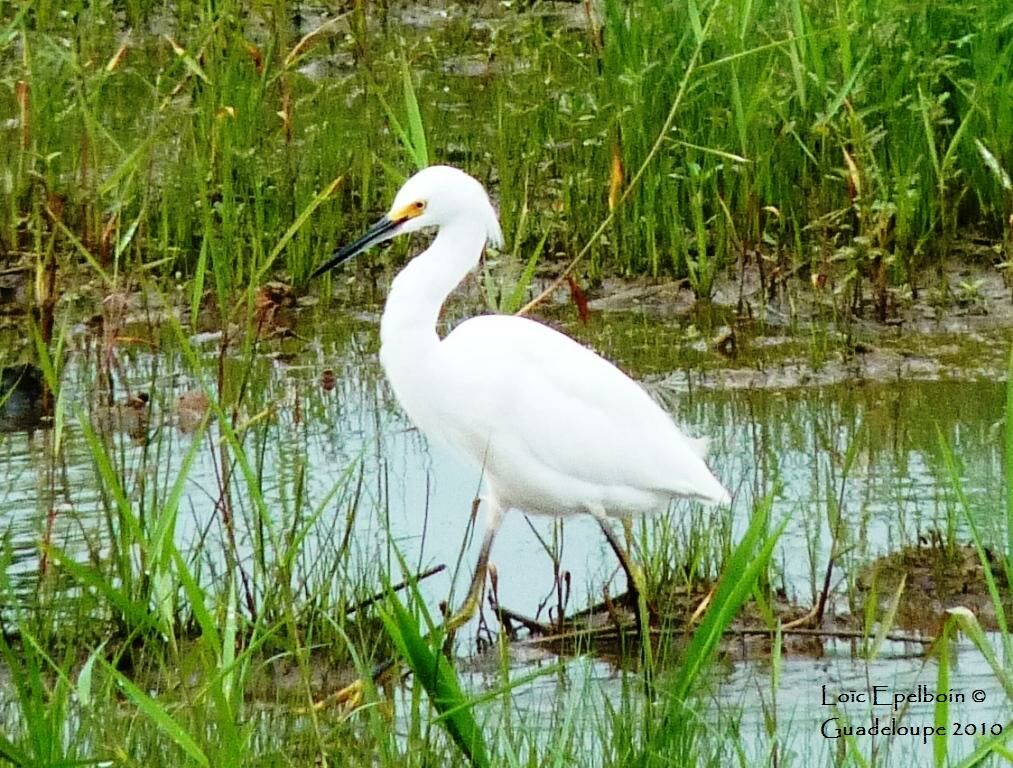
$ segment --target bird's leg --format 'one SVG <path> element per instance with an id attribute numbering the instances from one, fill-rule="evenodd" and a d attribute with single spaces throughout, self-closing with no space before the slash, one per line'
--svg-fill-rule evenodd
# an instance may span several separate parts
<path id="1" fill-rule="evenodd" d="M 634 598 L 634 602 L 638 604 L 641 594 L 644 594 L 645 579 L 642 568 L 632 560 L 633 544 L 634 540 L 632 519 L 628 517 L 622 517 L 621 520 L 624 532 L 625 544 L 624 552 L 626 552 L 629 559 L 628 563 L 623 566 L 627 568 L 628 578 L 636 580 Z"/>
<path id="2" fill-rule="evenodd" d="M 488 508 L 486 526 L 477 564 L 466 598 L 457 612 L 445 620 L 444 625 L 446 636 L 445 648 L 451 648 L 455 630 L 467 622 L 475 613 L 480 601 L 492 545 L 501 523 L 503 510 L 499 503 L 493 500 L 487 500 Z M 314 704 L 314 709 L 320 709 L 334 703 L 343 703 L 349 710 L 361 705 L 364 691 L 364 681 L 359 679 L 323 700 Z M 374 682 L 395 665 L 392 661 L 381 665 L 373 673 Z"/>
<path id="3" fill-rule="evenodd" d="M 466 597 L 460 608 L 451 616 L 445 620 L 444 626 L 449 636 L 458 628 L 464 624 L 475 614 L 480 602 L 488 566 L 488 562 L 493 542 L 499 529 L 502 517 L 502 510 L 496 501 L 486 500 L 489 506 L 486 524 L 486 528 L 474 574 Z"/>
<path id="4" fill-rule="evenodd" d="M 644 575 L 640 568 L 632 563 L 626 550 L 619 541 L 604 510 L 591 510 L 592 516 L 596 519 L 626 574 L 628 583 L 628 589 L 634 599 L 636 624 L 641 643 L 644 665 L 647 675 L 647 685 L 650 686 L 650 676 L 653 671 L 653 652 L 650 633 L 650 621 L 646 598 Z M 623 519 L 628 539 L 632 539 L 632 527 L 628 518 Z"/>
<path id="5" fill-rule="evenodd" d="M 618 539 L 607 517 L 604 512 L 592 511 L 592 515 L 597 521 L 621 565 L 627 578 L 627 585 L 634 607 L 638 606 L 644 592 L 642 588 L 644 583 L 643 575 L 639 567 L 632 563 L 625 548 Z M 624 525 L 629 525 L 628 521 L 624 520 Z"/>

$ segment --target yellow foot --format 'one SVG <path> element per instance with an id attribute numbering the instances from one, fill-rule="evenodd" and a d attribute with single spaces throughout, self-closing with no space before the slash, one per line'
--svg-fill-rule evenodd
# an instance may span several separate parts
<path id="1" fill-rule="evenodd" d="M 452 636 L 455 631 L 465 624 L 476 614 L 481 598 L 484 579 L 484 566 L 483 573 L 474 577 L 468 594 L 458 611 L 444 620 L 444 629 L 448 636 Z"/>
<path id="2" fill-rule="evenodd" d="M 691 615 L 689 619 L 689 624 L 692 625 L 699 621 L 709 606 L 713 598 L 715 590 L 712 588 L 700 603 Z"/>
<path id="3" fill-rule="evenodd" d="M 363 706 L 366 687 L 364 678 L 358 678 L 348 685 L 320 700 L 313 703 L 312 710 L 316 712 L 333 707 L 338 707 L 342 715 L 348 715 Z M 391 661 L 379 666 L 374 672 L 372 676 L 374 684 L 380 685 L 397 675 L 397 665 Z M 393 711 L 388 702 L 380 699 L 381 711 L 388 712 L 392 718 Z"/>
<path id="4" fill-rule="evenodd" d="M 782 625 L 782 630 L 793 629 L 807 625 L 817 618 L 819 613 L 819 605 L 817 604 L 805 615 Z"/>
<path id="5" fill-rule="evenodd" d="M 337 706 L 344 712 L 350 712 L 362 705 L 364 697 L 364 684 L 362 679 L 357 679 L 350 684 L 319 701 L 313 703 L 313 708 L 316 712 L 327 708 Z"/>

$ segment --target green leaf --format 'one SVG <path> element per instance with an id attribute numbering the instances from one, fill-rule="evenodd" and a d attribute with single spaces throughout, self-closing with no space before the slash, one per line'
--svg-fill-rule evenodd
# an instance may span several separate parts
<path id="1" fill-rule="evenodd" d="M 102 661 L 108 672 L 140 711 L 151 720 L 198 765 L 208 768 L 210 761 L 188 732 L 181 726 L 159 702 L 141 690 L 131 681 L 110 664 Z"/>
<path id="2" fill-rule="evenodd" d="M 407 113 L 410 146 L 417 169 L 421 170 L 429 165 L 429 153 L 425 130 L 414 87 L 411 73 L 407 60 L 402 58 L 402 74 L 405 106 Z"/>
<path id="3" fill-rule="evenodd" d="M 743 538 L 732 553 L 723 572 L 711 604 L 685 653 L 672 689 L 672 698 L 680 702 L 685 700 L 693 689 L 695 683 L 713 656 L 722 635 L 735 618 L 746 599 L 751 593 L 756 582 L 766 567 L 774 547 L 789 520 L 786 516 L 771 534 L 764 538 L 773 496 L 768 496 L 758 507 Z"/>
<path id="4" fill-rule="evenodd" d="M 501 312 L 512 314 L 520 308 L 527 291 L 534 277 L 535 272 L 549 235 L 550 230 L 546 229 L 541 238 L 529 257 L 525 267 L 514 286 L 506 305 L 501 308 Z"/>
<path id="5" fill-rule="evenodd" d="M 441 653 L 434 653 L 429 643 L 419 631 L 419 623 L 405 608 L 397 598 L 392 596 L 385 609 L 380 611 L 382 621 L 397 649 L 424 687 L 441 718 L 442 724 L 472 765 L 481 768 L 490 765 L 483 736 L 473 716 L 473 704 L 462 692 L 455 672 L 449 661 Z"/>
<path id="6" fill-rule="evenodd" d="M 429 153 L 424 126 L 407 60 L 402 59 L 402 75 L 404 98 L 407 115 L 407 129 L 378 89 L 376 93 L 392 130 L 411 159 L 417 170 L 421 170 L 429 165 Z"/>

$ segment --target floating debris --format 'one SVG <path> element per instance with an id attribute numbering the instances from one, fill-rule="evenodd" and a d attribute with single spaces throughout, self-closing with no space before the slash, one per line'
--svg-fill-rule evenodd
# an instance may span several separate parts
<path id="1" fill-rule="evenodd" d="M 210 406 L 210 401 L 206 393 L 200 390 L 188 390 L 178 397 L 175 404 L 176 412 L 176 427 L 185 434 L 192 434 L 198 429 L 204 420 Z"/>
<path id="2" fill-rule="evenodd" d="M 989 591 L 984 566 L 976 548 L 970 545 L 944 542 L 939 534 L 933 534 L 925 541 L 879 557 L 861 570 L 856 580 L 856 588 L 864 599 L 875 599 L 884 610 L 899 587 L 901 579 L 905 580 L 904 592 L 899 600 L 895 621 L 898 627 L 908 630 L 921 630 L 934 633 L 943 622 L 948 611 L 955 607 L 965 608 L 974 613 L 982 627 L 988 630 L 998 630 L 996 607 Z M 1010 592 L 1006 571 L 1000 557 L 992 549 L 986 548 L 984 554 L 1007 614 L 1013 611 L 1013 596 Z"/>
<path id="3" fill-rule="evenodd" d="M 150 399 L 148 394 L 144 392 L 138 392 L 129 396 L 123 401 L 107 406 L 96 408 L 91 415 L 92 421 L 98 431 L 103 434 L 114 433 L 125 433 L 138 442 L 142 442 L 147 439 L 150 422 Z"/>

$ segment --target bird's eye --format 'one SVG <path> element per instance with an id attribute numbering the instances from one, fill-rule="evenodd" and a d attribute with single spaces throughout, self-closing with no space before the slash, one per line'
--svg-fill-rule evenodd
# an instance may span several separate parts
<path id="1" fill-rule="evenodd" d="M 425 201 L 420 200 L 413 203 L 412 207 L 416 212 L 421 213 L 425 209 L 426 205 Z"/>

